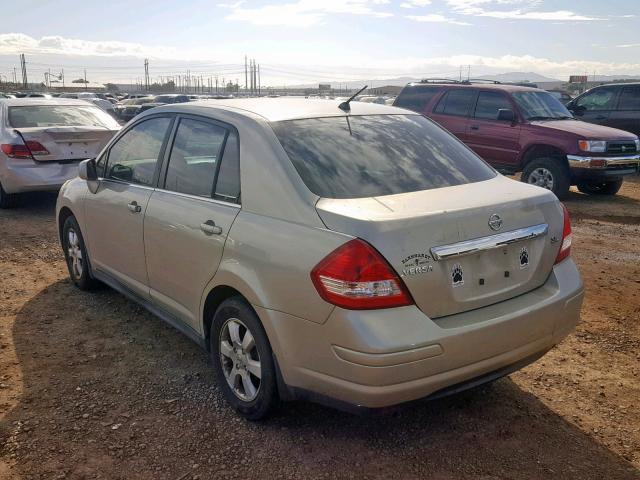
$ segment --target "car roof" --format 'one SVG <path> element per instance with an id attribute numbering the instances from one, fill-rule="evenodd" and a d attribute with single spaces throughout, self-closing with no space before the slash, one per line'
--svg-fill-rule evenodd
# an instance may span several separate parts
<path id="1" fill-rule="evenodd" d="M 442 82 L 444 83 L 430 82 L 414 82 L 407 85 L 408 86 L 431 86 L 438 87 L 461 88 L 490 89 L 505 91 L 545 91 L 538 88 L 520 85 L 499 83 L 500 84 L 488 83 L 450 83 Z"/>
<path id="2" fill-rule="evenodd" d="M 55 105 L 93 105 L 92 103 L 79 99 L 58 98 L 28 97 L 23 98 L 2 99 L 3 105 L 12 106 Z"/>
<path id="3" fill-rule="evenodd" d="M 160 107 L 164 110 L 179 111 L 184 113 L 193 112 L 202 112 L 206 108 L 231 110 L 257 115 L 270 122 L 296 119 L 341 116 L 347 115 L 344 111 L 338 108 L 341 101 L 329 100 L 306 99 L 301 97 L 293 98 L 266 98 L 233 99 L 211 99 L 170 106 Z M 351 109 L 349 115 L 411 114 L 416 116 L 416 113 L 395 107 L 379 104 L 352 101 L 350 105 Z"/>
<path id="4" fill-rule="evenodd" d="M 608 83 L 595 86 L 590 89 L 593 89 L 601 87 L 622 86 L 620 87 L 629 86 L 640 86 L 640 82 L 614 82 L 612 83 Z"/>

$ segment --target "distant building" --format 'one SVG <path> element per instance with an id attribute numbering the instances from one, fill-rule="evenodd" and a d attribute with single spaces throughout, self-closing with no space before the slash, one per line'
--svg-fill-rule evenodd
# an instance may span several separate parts
<path id="1" fill-rule="evenodd" d="M 367 89 L 366 94 L 369 95 L 398 95 L 403 87 L 401 86 L 388 85 L 386 86 L 376 87 Z"/>

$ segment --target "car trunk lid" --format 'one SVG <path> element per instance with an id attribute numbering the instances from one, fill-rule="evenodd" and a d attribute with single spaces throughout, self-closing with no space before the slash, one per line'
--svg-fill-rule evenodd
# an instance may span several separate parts
<path id="1" fill-rule="evenodd" d="M 402 278 L 419 308 L 432 319 L 470 310 L 506 300 L 541 286 L 551 272 L 562 238 L 563 216 L 561 207 L 554 195 L 545 190 L 499 176 L 491 180 L 455 186 L 388 196 L 357 199 L 320 199 L 316 206 L 319 215 L 328 228 L 366 240 L 382 254 Z"/>
<path id="2" fill-rule="evenodd" d="M 38 161 L 51 161 L 80 160 L 88 158 L 95 158 L 101 150 L 117 131 L 102 127 L 67 126 L 57 127 L 37 127 L 21 128 L 16 130 L 28 146 L 34 144 L 31 142 L 37 142 L 45 148 L 46 152 L 32 150 L 33 157 Z"/>

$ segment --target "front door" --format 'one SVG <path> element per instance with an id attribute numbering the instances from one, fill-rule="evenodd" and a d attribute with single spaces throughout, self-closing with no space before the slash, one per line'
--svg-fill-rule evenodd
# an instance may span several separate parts
<path id="1" fill-rule="evenodd" d="M 608 125 L 609 116 L 611 111 L 615 106 L 617 99 L 618 87 L 614 86 L 605 86 L 596 88 L 577 98 L 572 104 L 571 109 L 579 120 L 602 125 Z"/>
<path id="2" fill-rule="evenodd" d="M 135 125 L 124 133 L 111 147 L 99 163 L 99 175 L 102 175 L 97 192 L 87 194 L 85 206 L 88 243 L 93 270 L 105 273 L 126 286 L 143 298 L 149 298 L 143 238 L 144 215 L 158 175 L 158 160 L 161 156 L 172 119 L 168 117 L 152 117 Z"/>
<path id="3" fill-rule="evenodd" d="M 500 109 L 507 109 L 515 112 L 514 107 L 509 99 L 502 91 L 480 91 L 478 97 L 474 112 L 470 121 L 467 136 L 467 144 L 486 161 L 495 166 L 511 166 L 515 167 L 520 149 L 519 141 L 521 128 L 520 124 L 515 121 L 498 121 L 498 113 Z"/>
<path id="4" fill-rule="evenodd" d="M 169 313 L 186 323 L 199 334 L 203 332 L 199 321 L 200 302 L 205 287 L 214 276 L 222 257 L 224 246 L 232 224 L 240 210 L 239 155 L 238 135 L 233 127 L 223 124 L 194 117 L 180 117 L 173 142 L 161 174 L 160 188 L 153 193 L 147 207 L 144 230 L 144 237 L 151 298 Z"/>

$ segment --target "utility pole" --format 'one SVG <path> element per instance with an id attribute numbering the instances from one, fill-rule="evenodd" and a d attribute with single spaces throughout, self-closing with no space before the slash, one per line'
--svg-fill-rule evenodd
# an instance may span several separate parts
<path id="1" fill-rule="evenodd" d="M 24 54 L 20 54 L 22 77 L 23 86 L 25 89 L 28 88 L 28 83 L 26 65 L 26 61 L 25 56 Z"/>
<path id="2" fill-rule="evenodd" d="M 62 67 L 61 72 L 61 78 L 63 89 L 65 88 L 65 81 L 64 70 Z"/>
<path id="3" fill-rule="evenodd" d="M 248 92 L 248 80 L 247 61 L 247 56 L 245 55 L 244 61 L 245 60 L 244 64 L 245 82 L 245 94 L 249 93 Z"/>
<path id="4" fill-rule="evenodd" d="M 84 69 L 84 82 L 85 90 L 87 90 L 87 85 L 88 81 L 87 83 L 86 69 Z"/>
<path id="5" fill-rule="evenodd" d="M 16 67 L 13 67 L 13 81 L 14 85 L 17 85 L 17 74 Z"/>
<path id="6" fill-rule="evenodd" d="M 258 68 L 257 72 L 258 78 L 258 94 L 260 97 L 261 93 L 261 82 L 260 71 L 260 67 L 259 63 L 257 68 Z"/>
<path id="7" fill-rule="evenodd" d="M 145 90 L 148 91 L 149 89 L 149 63 L 147 58 L 145 58 L 144 61 L 145 82 Z"/>

